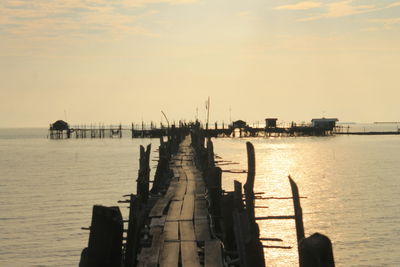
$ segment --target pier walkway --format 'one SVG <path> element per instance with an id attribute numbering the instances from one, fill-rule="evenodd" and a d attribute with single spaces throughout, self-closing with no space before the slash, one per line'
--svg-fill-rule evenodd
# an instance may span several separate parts
<path id="1" fill-rule="evenodd" d="M 190 136 L 187 136 L 180 145 L 178 153 L 171 158 L 170 167 L 173 171 L 174 175 L 172 179 L 165 195 L 158 199 L 149 214 L 151 220 L 149 233 L 153 236 L 150 247 L 143 248 L 138 257 L 138 266 L 189 266 L 193 267 L 200 266 L 222 266 L 222 258 L 221 245 L 219 240 L 213 237 L 210 227 L 208 216 L 207 202 L 205 196 L 205 184 L 201 174 L 194 164 L 194 153 L 193 149 L 190 145 Z"/>
<path id="2" fill-rule="evenodd" d="M 234 180 L 234 191 L 223 191 L 221 181 L 222 169 L 216 165 L 213 144 L 210 138 L 206 139 L 201 129 L 176 130 L 172 127 L 167 142 L 160 138 L 158 163 L 154 178 L 150 181 L 150 143 L 146 149 L 140 145 L 140 165 L 136 182 L 136 194 L 123 195 L 130 198 L 117 202 L 129 204 L 129 218 L 124 221 L 119 207 L 93 206 L 92 222 L 90 227 L 85 229 L 90 230 L 88 246 L 82 250 L 79 267 L 159 267 L 220 267 L 224 266 L 241 267 L 265 267 L 264 249 L 288 249 L 292 247 L 263 245 L 262 241 L 283 242 L 278 238 L 261 237 L 257 220 L 274 220 L 295 219 L 300 267 L 334 267 L 332 244 L 328 237 L 317 233 L 305 238 L 299 192 L 295 182 L 289 177 L 294 208 L 294 215 L 255 217 L 255 200 L 260 198 L 253 190 L 256 170 L 254 146 L 250 142 L 246 142 L 248 167 L 246 183 L 242 186 L 239 181 Z"/>

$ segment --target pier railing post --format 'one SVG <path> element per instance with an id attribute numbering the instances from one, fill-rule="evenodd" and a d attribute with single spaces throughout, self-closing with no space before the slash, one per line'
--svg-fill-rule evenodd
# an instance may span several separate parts
<path id="1" fill-rule="evenodd" d="M 89 241 L 87 250 L 82 254 L 81 265 L 84 267 L 120 267 L 122 259 L 123 222 L 121 213 L 118 207 L 107 207 L 96 205 L 93 207 L 92 224 L 91 222 Z"/>

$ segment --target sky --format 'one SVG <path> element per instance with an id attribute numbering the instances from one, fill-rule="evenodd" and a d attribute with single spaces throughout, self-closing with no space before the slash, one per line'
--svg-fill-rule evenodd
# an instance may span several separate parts
<path id="1" fill-rule="evenodd" d="M 205 101 L 210 97 L 210 121 L 228 122 L 232 120 L 241 119 L 251 122 L 261 121 L 267 117 L 276 117 L 282 122 L 309 122 L 313 117 L 336 117 L 343 122 L 400 121 L 400 1 L 378 0 L 334 0 L 312 1 L 279 0 L 25 0 L 0 0 L 0 127 L 46 127 L 55 120 L 64 119 L 72 124 L 145 122 L 162 120 L 162 110 L 171 121 L 205 119 Z"/>

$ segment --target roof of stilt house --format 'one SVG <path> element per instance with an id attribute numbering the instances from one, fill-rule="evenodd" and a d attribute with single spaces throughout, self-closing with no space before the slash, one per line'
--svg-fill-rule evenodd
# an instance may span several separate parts
<path id="1" fill-rule="evenodd" d="M 66 122 L 62 120 L 58 120 L 52 124 L 51 127 L 54 130 L 68 130 L 69 128 L 69 124 Z"/>

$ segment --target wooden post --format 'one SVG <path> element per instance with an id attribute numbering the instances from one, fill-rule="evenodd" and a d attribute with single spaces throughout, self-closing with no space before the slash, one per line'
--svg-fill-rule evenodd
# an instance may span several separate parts
<path id="1" fill-rule="evenodd" d="M 299 244 L 300 244 L 301 240 L 303 240 L 305 236 L 304 229 L 302 214 L 302 207 L 301 209 L 299 194 L 297 185 L 291 177 L 289 175 L 289 180 L 292 192 L 293 198 L 294 211 L 295 215 L 296 232 L 298 245 L 298 249 L 300 266 L 301 266 L 302 259 L 302 255 Z"/>
<path id="2" fill-rule="evenodd" d="M 125 267 L 132 267 L 136 266 L 138 252 L 140 244 L 140 231 L 143 225 L 143 211 L 141 208 L 140 198 L 132 194 L 130 195 L 129 218 L 127 236 L 125 255 Z"/>
<path id="3" fill-rule="evenodd" d="M 316 233 L 306 238 L 301 240 L 299 244 L 299 249 L 302 255 L 300 263 L 300 267 L 335 267 L 335 264 L 333 255 L 332 244 L 330 240 L 327 236 L 317 233 Z"/>
<path id="4" fill-rule="evenodd" d="M 118 207 L 107 207 L 96 205 L 93 208 L 92 222 L 90 229 L 90 233 L 87 252 L 87 267 L 120 267 L 121 265 L 123 230 L 123 222 L 121 213 Z"/>
<path id="5" fill-rule="evenodd" d="M 235 208 L 239 211 L 241 212 L 244 209 L 242 196 L 242 184 L 239 182 L 235 180 L 234 181 L 234 196 Z"/>
<path id="6" fill-rule="evenodd" d="M 256 167 L 255 164 L 255 156 L 254 147 L 251 142 L 246 142 L 247 151 L 248 165 L 248 170 L 246 184 L 245 182 L 244 188 L 246 203 L 246 208 L 249 218 L 251 228 L 252 232 L 253 233 L 258 235 L 258 233 L 255 228 L 255 222 L 254 201 L 254 193 L 253 189 L 254 185 Z"/>
<path id="7" fill-rule="evenodd" d="M 147 202 L 149 194 L 149 184 L 150 168 L 149 166 L 151 145 L 150 143 L 147 147 L 146 152 L 142 144 L 140 147 L 140 155 L 138 176 L 137 183 L 137 194 L 143 201 L 145 203 Z"/>
<path id="8" fill-rule="evenodd" d="M 215 166 L 214 156 L 213 143 L 209 137 L 207 140 L 207 152 L 208 158 L 207 156 L 208 164 L 208 168 L 216 167 Z"/>

